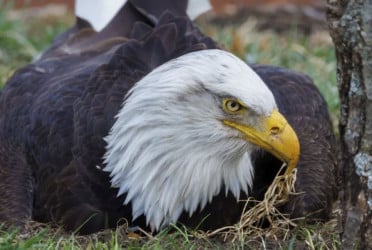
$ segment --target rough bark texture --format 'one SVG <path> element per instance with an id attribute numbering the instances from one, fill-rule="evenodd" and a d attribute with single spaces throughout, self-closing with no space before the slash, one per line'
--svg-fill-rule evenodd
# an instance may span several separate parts
<path id="1" fill-rule="evenodd" d="M 342 216 L 341 220 L 342 232 L 342 245 L 344 249 L 372 249 L 372 0 L 328 0 L 328 21 L 331 35 L 335 45 L 337 64 L 337 75 L 341 105 L 340 130 L 342 166 L 341 178 L 341 206 Z"/>

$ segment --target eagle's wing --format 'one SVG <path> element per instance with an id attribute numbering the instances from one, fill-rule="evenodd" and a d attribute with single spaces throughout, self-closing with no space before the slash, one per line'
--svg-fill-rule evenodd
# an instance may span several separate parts
<path id="1" fill-rule="evenodd" d="M 298 136 L 300 143 L 300 158 L 297 167 L 297 180 L 295 186 L 296 191 L 301 194 L 292 197 L 290 201 L 283 207 L 283 212 L 289 214 L 294 218 L 308 216 L 317 219 L 328 219 L 331 214 L 332 205 L 337 195 L 336 190 L 337 156 L 337 146 L 333 132 L 333 128 L 325 101 L 311 79 L 307 76 L 290 70 L 273 66 L 263 65 L 251 65 L 258 75 L 261 77 L 273 93 L 280 111 L 286 118 L 293 128 Z M 255 168 L 254 195 L 258 198 L 262 198 L 264 192 L 279 169 L 281 163 L 268 153 L 261 150 L 255 154 L 256 167 Z"/>

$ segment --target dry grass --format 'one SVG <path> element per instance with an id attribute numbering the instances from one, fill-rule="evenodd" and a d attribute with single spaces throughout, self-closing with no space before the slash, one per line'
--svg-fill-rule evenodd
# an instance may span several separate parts
<path id="1" fill-rule="evenodd" d="M 217 235 L 222 235 L 225 241 L 228 240 L 233 242 L 237 240 L 241 240 L 245 241 L 250 238 L 257 239 L 257 238 L 264 239 L 271 238 L 275 240 L 285 241 L 288 240 L 290 230 L 297 225 L 294 220 L 289 219 L 287 215 L 281 213 L 277 208 L 284 204 L 288 201 L 290 195 L 296 195 L 294 188 L 297 170 L 296 172 L 296 168 L 293 172 L 287 175 L 277 175 L 272 183 L 266 192 L 262 201 L 255 201 L 251 199 L 247 200 L 245 207 L 239 222 L 236 225 L 224 227 L 214 231 L 200 234 L 210 237 Z M 263 220 L 269 222 L 269 227 L 262 227 Z M 249 205 L 255 202 L 254 206 L 248 209 Z"/>

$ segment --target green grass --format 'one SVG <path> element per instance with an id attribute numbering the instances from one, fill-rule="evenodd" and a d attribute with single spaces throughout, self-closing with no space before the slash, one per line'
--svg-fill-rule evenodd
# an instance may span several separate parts
<path id="1" fill-rule="evenodd" d="M 16 230 L 2 230 L 0 226 L 0 249 L 88 249 L 107 249 L 107 250 L 128 249 L 232 249 L 271 249 L 340 249 L 340 242 L 338 236 L 331 224 L 316 224 L 311 226 L 299 227 L 289 234 L 288 240 L 284 241 L 270 236 L 249 238 L 245 237 L 233 240 L 230 238 L 225 239 L 221 236 L 207 237 L 196 231 L 188 230 L 182 227 L 171 226 L 165 229 L 155 236 L 129 236 L 123 227 L 119 227 L 115 230 L 107 230 L 94 234 L 86 236 L 82 236 L 66 233 L 59 229 L 49 227 L 37 224 L 37 227 L 33 228 L 27 232 L 20 232 Z"/>
<path id="2" fill-rule="evenodd" d="M 15 19 L 8 19 L 12 4 L 6 4 L 1 0 L 0 1 L 0 88 L 4 85 L 7 79 L 13 74 L 15 70 L 28 63 L 38 56 L 41 51 L 48 47 L 55 36 L 67 28 L 72 22 L 72 18 L 68 16 L 63 18 L 53 18 L 53 17 L 40 20 L 36 18 L 30 18 L 25 20 Z"/>
<path id="3" fill-rule="evenodd" d="M 203 30 L 222 43 L 228 48 L 234 48 L 237 39 L 242 41 L 240 56 L 250 63 L 259 63 L 277 65 L 305 73 L 312 77 L 328 102 L 333 120 L 337 121 L 339 105 L 339 100 L 337 96 L 335 59 L 332 45 L 322 33 L 320 37 L 299 35 L 294 28 L 287 35 L 279 35 L 272 32 L 259 32 L 250 27 L 242 26 L 237 32 L 232 26 L 220 27 L 207 26 L 203 25 Z M 229 248 L 234 249 L 252 249 L 263 248 L 265 244 L 272 244 L 273 239 L 248 239 L 242 238 L 233 242 L 229 241 L 225 242 L 219 237 L 210 238 L 202 237 L 194 231 L 189 231 L 183 228 L 173 228 L 171 233 L 166 229 L 157 236 L 138 239 L 130 239 L 120 228 L 84 237 L 64 233 L 60 230 L 43 226 L 22 234 L 15 230 L 5 230 L 0 228 L 0 249 L 120 249 L 124 247 L 131 249 L 221 249 Z M 43 50 L 49 45 L 54 37 L 68 27 L 72 22 L 73 18 L 69 16 L 65 18 L 36 19 L 24 21 L 17 19 L 10 20 L 7 16 L 10 8 L 0 1 L 0 88 L 13 73 L 18 68 L 30 62 Z M 334 228 L 327 225 L 302 226 L 291 232 L 290 240 L 284 242 L 276 241 L 276 248 L 281 249 L 309 249 L 338 249 L 340 244 Z M 238 35 L 234 35 L 236 31 Z"/>
<path id="4" fill-rule="evenodd" d="M 121 244 L 116 236 L 119 234 L 113 233 L 110 237 L 103 240 L 93 236 L 89 237 L 78 236 L 71 234 L 64 234 L 60 231 L 46 227 L 43 228 L 35 229 L 35 232 L 21 233 L 17 230 L 0 230 L 0 249 L 70 249 L 121 249 Z"/>

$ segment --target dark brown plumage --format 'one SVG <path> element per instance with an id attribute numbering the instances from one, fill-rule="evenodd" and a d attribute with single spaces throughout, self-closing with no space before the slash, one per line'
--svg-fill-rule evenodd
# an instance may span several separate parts
<path id="1" fill-rule="evenodd" d="M 156 8 L 145 1 L 129 1 L 105 30 L 96 34 L 85 21 L 77 19 L 77 25 L 58 37 L 38 61 L 17 71 L 0 93 L 0 221 L 21 225 L 30 218 L 43 222 L 54 221 L 71 230 L 81 227 L 80 233 L 90 233 L 106 227 L 115 227 L 121 217 L 131 221 L 132 213 L 130 206 L 123 206 L 124 196 L 116 197 L 117 189 L 111 188 L 108 174 L 100 170 L 103 166 L 102 157 L 105 152 L 105 143 L 103 139 L 111 128 L 127 91 L 139 80 L 158 66 L 171 59 L 196 50 L 219 48 L 218 44 L 201 33 L 185 15 L 186 0 L 179 6 L 173 5 L 172 1 L 158 1 Z M 263 79 L 274 95 L 280 110 L 298 134 L 301 146 L 301 154 L 298 166 L 297 190 L 304 193 L 291 199 L 283 209 L 294 217 L 302 216 L 313 213 L 312 218 L 328 219 L 335 196 L 335 183 L 334 174 L 336 166 L 334 138 L 326 104 L 309 77 L 292 71 L 272 66 L 252 65 L 257 74 Z M 230 194 L 226 197 L 223 190 L 200 212 L 195 213 L 190 219 L 186 213 L 178 220 L 188 226 L 197 226 L 204 219 L 201 229 L 210 229 L 234 223 L 239 219 L 243 206 Z M 255 178 L 252 195 L 260 198 L 282 164 L 268 153 L 258 150 L 253 157 L 255 164 Z M 142 216 L 130 224 L 145 227 L 145 222 Z M 172 6 L 168 12 L 162 12 L 166 7 Z"/>

